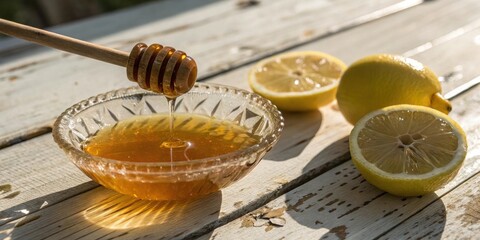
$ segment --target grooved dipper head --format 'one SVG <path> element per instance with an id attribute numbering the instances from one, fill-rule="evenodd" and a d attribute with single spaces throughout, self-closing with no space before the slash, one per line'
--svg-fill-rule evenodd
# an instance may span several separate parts
<path id="1" fill-rule="evenodd" d="M 189 91 L 195 83 L 197 75 L 197 66 L 195 61 L 184 53 L 173 48 L 157 44 L 153 44 L 149 46 L 143 43 L 138 43 L 133 48 L 129 56 L 127 67 L 127 75 L 128 79 L 138 83 L 141 88 L 163 94 L 168 97 L 177 97 Z"/>

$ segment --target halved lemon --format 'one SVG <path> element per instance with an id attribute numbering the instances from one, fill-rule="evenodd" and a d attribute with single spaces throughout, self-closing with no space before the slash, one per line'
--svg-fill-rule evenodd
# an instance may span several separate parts
<path id="1" fill-rule="evenodd" d="M 263 60 L 257 63 L 252 69 L 249 74 L 249 84 L 252 90 L 258 94 L 268 99 L 281 110 L 292 111 L 305 111 L 314 110 L 333 101 L 335 97 L 340 77 L 346 68 L 346 65 L 340 60 L 332 56 L 321 52 L 308 51 L 306 52 L 293 52 L 277 55 Z"/>
<path id="2" fill-rule="evenodd" d="M 366 180 L 377 187 L 392 194 L 400 196 L 414 196 L 423 195 L 435 191 L 450 181 L 456 174 L 464 161 L 467 151 L 467 143 L 465 134 L 461 127 L 451 118 L 447 115 L 429 107 L 412 105 L 394 105 L 370 113 L 359 120 L 353 129 L 350 136 L 350 150 L 353 162 Z"/>

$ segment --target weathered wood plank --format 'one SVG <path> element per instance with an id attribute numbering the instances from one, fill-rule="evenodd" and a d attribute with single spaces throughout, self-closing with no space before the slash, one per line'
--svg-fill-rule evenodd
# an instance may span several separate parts
<path id="1" fill-rule="evenodd" d="M 176 0 L 174 1 L 168 0 L 166 1 L 155 1 L 143 4 L 109 13 L 87 18 L 73 22 L 52 27 L 47 30 L 61 34 L 89 41 L 113 34 L 166 18 L 172 18 L 175 16 L 187 11 L 193 12 L 202 11 L 196 8 L 198 8 L 217 2 L 213 0 Z M 37 45 L 18 39 L 10 38 L 0 39 L 0 63 L 5 63 L 13 59 L 17 59 L 23 57 L 27 57 L 33 53 L 43 52 Z M 183 23 L 192 23 L 197 21 L 201 21 L 213 14 L 207 15 L 208 11 L 203 11 L 202 14 L 191 14 L 191 18 L 183 19 Z M 229 10 L 228 8 L 221 8 L 216 13 L 222 13 Z M 173 29 L 176 25 L 170 25 Z M 128 18 L 128 21 L 123 20 Z"/>
<path id="2" fill-rule="evenodd" d="M 480 231 L 480 192 L 480 174 L 477 173 L 476 175 L 446 195 L 434 202 L 417 214 L 413 216 L 406 221 L 384 235 L 379 239 L 396 239 L 400 236 L 404 239 L 414 239 L 418 238 L 425 239 L 478 239 Z"/>
<path id="3" fill-rule="evenodd" d="M 200 76 L 205 77 L 259 58 L 267 54 L 307 42 L 320 36 L 336 32 L 345 27 L 352 27 L 412 6 L 419 4 L 422 0 L 377 0 L 364 4 L 363 2 L 342 0 L 333 2 L 325 0 L 317 1 L 312 0 L 306 1 L 283 0 L 281 1 L 263 1 L 257 5 L 243 9 L 236 6 L 234 1 L 222 1 L 166 18 L 97 39 L 94 42 L 129 51 L 135 42 L 144 41 L 148 43 L 159 42 L 184 50 L 194 57 L 198 63 Z M 0 143 L 24 134 L 23 128 L 41 126 L 61 113 L 64 109 L 80 100 L 96 94 L 120 87 L 131 86 L 135 84 L 126 80 L 124 69 L 69 54 L 49 51 L 9 62 L 0 66 L 0 122 L 7 123 L 0 125 Z"/>
<path id="4" fill-rule="evenodd" d="M 346 144 L 345 140 L 350 128 L 333 108 L 328 107 L 319 112 L 307 116 L 297 115 L 287 115 L 287 127 L 281 141 L 278 145 L 252 173 L 243 180 L 231 187 L 224 190 L 222 194 L 222 206 L 218 210 L 218 216 L 208 217 L 210 209 L 204 210 L 197 210 L 199 218 L 185 220 L 189 225 L 189 232 L 182 232 L 181 228 L 177 228 L 178 232 L 160 232 L 166 236 L 185 236 L 196 231 L 200 232 L 226 222 L 270 200 L 303 182 L 316 176 L 346 159 Z M 12 229 L 13 225 L 24 220 L 9 223 L 3 226 L 1 231 L 10 232 L 15 231 L 15 235 L 32 236 L 38 229 L 45 228 L 44 234 L 49 234 L 46 226 L 65 218 L 73 218 L 77 225 L 83 218 L 70 215 L 59 216 L 52 213 L 68 206 L 73 206 L 78 211 L 82 211 L 92 207 L 92 203 L 84 200 L 99 195 L 108 198 L 108 190 L 101 188 L 101 192 L 88 192 L 66 201 L 64 205 L 45 208 L 29 216 L 37 216 L 36 213 L 46 216 L 54 215 L 54 218 L 49 218 L 34 224 L 24 224 L 16 229 Z M 442 4 L 446 2 L 435 2 L 421 7 L 423 12 L 418 12 L 414 9 L 386 18 L 384 22 L 375 22 L 361 27 L 365 31 L 359 31 L 358 43 L 351 42 L 355 35 L 343 35 L 343 42 L 349 42 L 354 45 L 362 43 L 360 36 L 370 29 L 374 29 L 383 24 L 399 24 L 405 17 L 400 14 L 417 17 L 417 26 L 428 23 L 421 20 L 425 10 L 440 9 L 448 9 L 444 5 L 440 8 L 435 4 Z M 247 87 L 245 81 L 239 81 L 231 76 L 242 76 L 246 74 L 248 67 L 243 67 L 231 73 L 220 76 L 212 81 L 230 83 L 243 87 Z M 400 44 L 395 46 L 388 41 L 383 43 L 380 36 L 377 40 L 378 45 L 371 45 L 372 49 L 361 49 L 367 52 L 377 51 L 385 47 L 386 51 L 400 52 L 409 50 L 407 46 Z M 42 140 L 44 147 L 34 149 L 38 157 L 37 161 L 42 160 L 40 149 L 47 151 L 56 148 L 50 138 L 46 138 Z M 24 209 L 29 209 L 12 201 L 2 200 L 2 208 L 9 212 Z M 99 226 L 87 225 L 82 221 L 83 226 L 87 227 L 85 234 L 95 235 L 99 233 L 111 234 Z M 350 49 L 338 46 L 331 53 L 337 55 L 349 56 L 353 54 L 355 59 L 355 53 Z M 328 38 L 310 45 L 310 49 L 322 49 L 318 46 L 336 46 L 334 45 L 322 45 Z M 207 205 L 212 199 L 206 198 L 197 203 L 191 203 L 196 206 Z M 141 230 L 144 235 L 157 232 L 154 227 Z M 54 236 L 62 236 L 72 233 L 67 229 L 62 229 Z M 16 151 L 17 146 L 29 143 L 27 142 L 2 150 L 0 155 L 7 150 Z M 23 172 L 17 174 L 25 174 L 31 170 L 31 165 L 25 164 Z M 67 160 L 58 152 L 59 165 Z M 113 236 L 125 233 L 120 230 L 111 230 Z M 431 39 L 435 39 L 440 33 L 431 31 Z M 422 42 L 408 41 L 414 46 L 420 45 L 424 42 L 422 38 Z M 436 65 L 442 69 L 451 69 L 450 65 Z M 13 153 L 1 157 L 10 156 L 5 160 L 14 161 Z M 36 195 L 40 204 L 43 195 Z M 391 34 L 405 35 L 396 31 Z M 443 46 L 444 51 L 448 51 L 448 46 Z M 391 40 L 390 35 L 383 40 Z M 70 174 L 82 174 L 78 171 Z M 438 32 L 443 28 L 437 26 Z M 455 16 L 454 12 L 450 12 L 451 16 Z M 64 175 L 64 179 L 72 176 Z M 40 207 L 36 206 L 33 212 Z M 429 25 L 434 29 L 435 25 Z M 342 42 L 341 38 L 336 40 Z M 37 141 L 38 138 L 30 141 Z"/>
<path id="5" fill-rule="evenodd" d="M 192 228 L 197 229 L 205 220 L 210 221 L 218 219 L 222 196 L 221 192 L 214 194 L 207 199 L 190 202 L 175 202 L 143 201 L 119 194 L 104 188 L 97 188 L 82 195 L 82 201 L 73 202 L 69 201 L 64 201 L 56 205 L 56 210 L 47 208 L 27 216 L 16 222 L 11 222 L 1 227 L 0 234 L 2 238 L 10 237 L 14 239 L 76 239 L 80 238 L 89 239 L 131 239 L 143 236 L 152 239 L 174 239 L 175 234 L 179 234 Z M 188 216 L 203 216 L 202 220 Z"/>
<path id="6" fill-rule="evenodd" d="M 33 212 L 48 205 L 56 203 L 70 197 L 98 186 L 76 168 L 75 165 L 66 159 L 62 150 L 57 147 L 53 141 L 51 134 L 36 138 L 35 140 L 19 144 L 14 147 L 3 149 L 0 158 L 0 186 L 8 187 L 9 191 L 0 192 L 0 225 L 11 220 L 25 215 L 25 211 L 21 210 L 26 209 L 28 213 Z M 12 206 L 18 206 L 14 209 L 6 210 Z"/>
<path id="7" fill-rule="evenodd" d="M 461 197 L 454 192 L 461 192 L 463 200 L 453 205 L 460 206 L 464 203 L 473 203 L 475 217 L 467 216 L 459 208 L 451 211 L 460 211 L 450 218 L 452 233 L 448 233 L 446 239 L 469 239 L 469 236 L 479 236 L 472 233 L 479 227 L 470 225 L 463 221 L 478 221 L 478 189 L 466 192 L 471 184 L 461 185 L 464 181 L 480 173 L 480 143 L 478 139 L 478 129 L 480 125 L 475 119 L 480 112 L 476 106 L 480 101 L 479 87 L 452 102 L 457 108 L 451 114 L 453 118 L 459 121 L 466 131 L 470 147 L 464 166 L 454 180 L 441 189 L 432 194 L 421 197 L 402 198 L 393 196 L 378 189 L 366 182 L 350 161 L 348 161 L 305 184 L 281 196 L 262 207 L 207 234 L 201 239 L 221 239 L 242 238 L 263 239 L 288 239 L 292 238 L 313 239 L 375 239 L 381 236 L 391 229 L 407 220 L 406 225 L 387 234 L 393 239 L 422 239 L 428 237 L 436 238 L 443 229 L 445 221 L 445 216 L 428 210 L 433 208 L 438 210 L 438 206 L 445 198 L 440 198 L 454 189 L 450 198 L 455 198 L 452 203 Z M 266 223 L 254 214 L 265 208 L 274 209 L 284 208 L 285 212 L 279 216 L 286 221 L 283 227 L 272 224 Z M 423 215 L 414 216 L 411 221 L 407 219 L 422 210 Z M 418 223 L 429 216 L 434 219 L 424 222 Z M 467 232 L 460 232 L 462 223 Z M 466 218 L 457 217 L 456 216 L 460 215 Z"/>

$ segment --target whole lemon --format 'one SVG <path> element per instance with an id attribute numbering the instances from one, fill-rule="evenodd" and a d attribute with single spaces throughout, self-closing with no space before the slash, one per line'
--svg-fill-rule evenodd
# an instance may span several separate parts
<path id="1" fill-rule="evenodd" d="M 363 116 L 375 110 L 392 105 L 403 104 L 420 105 L 430 107 L 438 110 L 446 114 L 450 112 L 452 107 L 448 100 L 444 99 L 441 94 L 441 86 L 437 77 L 432 70 L 415 60 L 401 56 L 386 54 L 379 54 L 363 58 L 355 62 L 349 66 L 341 78 L 338 88 L 336 96 L 339 108 L 341 112 L 348 122 L 354 124 Z"/>

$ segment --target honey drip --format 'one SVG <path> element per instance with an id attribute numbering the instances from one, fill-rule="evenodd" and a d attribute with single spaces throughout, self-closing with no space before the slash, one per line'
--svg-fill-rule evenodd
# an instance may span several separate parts
<path id="1" fill-rule="evenodd" d="M 175 102 L 176 98 L 167 98 L 169 110 L 169 138 L 165 141 L 161 143 L 160 147 L 166 148 L 170 148 L 172 150 L 176 148 L 184 148 L 188 147 L 190 143 L 181 139 L 175 137 L 174 126 L 174 110 Z"/>

